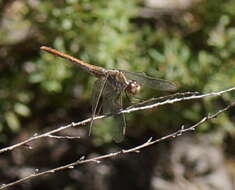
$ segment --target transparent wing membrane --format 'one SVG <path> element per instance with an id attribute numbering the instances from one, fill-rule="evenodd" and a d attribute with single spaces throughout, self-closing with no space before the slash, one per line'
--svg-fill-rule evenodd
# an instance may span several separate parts
<path id="1" fill-rule="evenodd" d="M 104 90 L 107 79 L 103 80 L 101 79 L 97 79 L 95 83 L 92 90 L 92 96 L 91 100 L 92 106 L 92 119 L 90 123 L 89 132 L 89 136 L 91 133 L 91 132 L 93 121 L 93 117 L 94 119 L 96 112 L 97 114 L 97 109 L 101 99 L 103 91 Z"/>
<path id="2" fill-rule="evenodd" d="M 137 72 L 122 71 L 124 74 L 128 79 L 137 81 L 140 84 L 148 87 L 151 88 L 158 90 L 165 91 L 175 91 L 177 88 L 176 84 L 173 83 L 169 81 L 160 79 L 153 78 L 146 75 L 145 73 Z"/>
<path id="3" fill-rule="evenodd" d="M 122 92 L 117 92 L 108 82 L 106 86 L 105 86 L 102 98 L 103 98 L 102 105 L 102 109 L 105 114 L 113 114 L 114 121 L 115 119 L 114 126 L 111 126 L 110 131 L 113 138 L 115 142 L 120 142 L 123 140 L 125 132 L 126 125 L 125 116 L 124 114 L 114 114 L 122 109 Z"/>

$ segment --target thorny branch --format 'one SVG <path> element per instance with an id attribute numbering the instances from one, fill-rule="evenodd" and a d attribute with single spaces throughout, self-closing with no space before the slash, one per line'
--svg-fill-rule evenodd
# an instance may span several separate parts
<path id="1" fill-rule="evenodd" d="M 172 98 L 169 96 L 170 98 L 166 100 L 160 101 L 158 101 L 162 99 L 156 98 L 150 99 L 150 101 L 144 101 L 145 104 L 143 106 L 140 102 L 137 106 L 131 106 L 123 110 L 116 114 L 125 113 L 131 113 L 131 112 L 143 110 L 155 108 L 161 106 L 168 104 L 173 104 L 173 103 L 185 101 L 190 100 L 200 99 L 204 98 L 209 97 L 219 96 L 225 93 L 235 90 L 235 87 L 233 87 L 222 91 L 214 92 L 209 93 L 205 94 L 192 93 L 192 95 L 189 93 L 176 93 L 177 98 Z M 0 154 L 9 151 L 13 150 L 21 146 L 26 145 L 31 142 L 42 138 L 46 138 L 51 137 L 51 135 L 69 128 L 84 125 L 92 121 L 92 120 L 96 120 L 104 118 L 111 116 L 112 115 L 100 115 L 102 116 L 97 116 L 93 118 L 89 118 L 85 120 L 78 122 L 74 122 L 70 124 L 63 126 L 60 127 L 45 133 L 39 135 L 39 134 L 35 133 L 32 137 L 21 142 L 4 148 L 0 149 Z M 179 94 L 183 95 L 182 97 L 178 97 Z M 149 105 L 148 102 L 152 102 Z"/>
<path id="2" fill-rule="evenodd" d="M 59 167 L 49 170 L 37 173 L 34 173 L 26 177 L 7 184 L 3 184 L 0 186 L 0 190 L 20 183 L 33 178 L 48 174 L 53 174 L 53 173 L 67 169 L 72 169 L 76 166 L 87 163 L 93 163 L 93 162 L 98 164 L 104 159 L 114 157 L 118 155 L 122 155 L 130 153 L 139 153 L 141 149 L 145 148 L 160 142 L 171 138 L 175 138 L 182 135 L 182 134 L 186 132 L 195 130 L 195 128 L 209 120 L 216 118 L 217 116 L 226 111 L 232 107 L 235 106 L 235 102 L 234 102 L 229 105 L 213 114 L 204 117 L 198 122 L 197 123 L 186 128 L 183 126 L 181 126 L 181 129 L 176 131 L 173 133 L 158 139 L 152 141 L 152 137 L 146 142 L 145 143 L 130 149 L 125 149 L 113 153 L 107 154 L 89 159 L 85 159 L 85 156 L 83 156 L 78 160 L 72 163 Z"/>

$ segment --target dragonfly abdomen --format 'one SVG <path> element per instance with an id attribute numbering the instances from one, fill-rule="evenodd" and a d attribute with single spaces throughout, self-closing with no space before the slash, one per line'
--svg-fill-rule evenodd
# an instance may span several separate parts
<path id="1" fill-rule="evenodd" d="M 105 78 L 107 75 L 107 70 L 101 67 L 96 66 L 92 65 L 88 64 L 90 65 L 82 64 L 77 64 L 79 67 L 85 70 L 91 74 L 98 78 Z"/>

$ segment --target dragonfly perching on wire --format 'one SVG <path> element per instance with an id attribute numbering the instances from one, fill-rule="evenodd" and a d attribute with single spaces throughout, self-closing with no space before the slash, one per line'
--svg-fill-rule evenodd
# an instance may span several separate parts
<path id="1" fill-rule="evenodd" d="M 135 95 L 139 93 L 140 89 L 144 86 L 158 90 L 163 91 L 174 91 L 178 88 L 174 83 L 169 81 L 150 77 L 144 74 L 146 73 L 132 72 L 123 70 L 111 69 L 105 69 L 105 68 L 89 64 L 71 56 L 46 46 L 43 46 L 39 49 L 50 53 L 68 60 L 71 62 L 76 64 L 89 73 L 98 78 L 93 87 L 92 96 L 92 119 L 90 123 L 89 134 L 90 135 L 94 118 L 97 111 L 98 105 L 101 106 L 103 113 L 106 114 L 114 113 L 113 117 L 114 117 L 117 123 L 116 127 L 112 129 L 112 133 L 113 139 L 118 142 L 122 141 L 125 134 L 125 130 L 126 126 L 125 116 L 123 113 L 119 114 L 114 114 L 122 110 L 123 104 L 122 96 L 124 92 L 130 95 Z M 99 101 L 104 100 L 101 102 Z"/>

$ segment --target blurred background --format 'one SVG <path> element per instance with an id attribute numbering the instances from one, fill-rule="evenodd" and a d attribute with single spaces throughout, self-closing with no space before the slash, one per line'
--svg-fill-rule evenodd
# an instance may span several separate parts
<path id="1" fill-rule="evenodd" d="M 152 76 L 176 82 L 180 87 L 178 92 L 195 91 L 203 93 L 221 90 L 234 86 L 235 82 L 235 0 L 98 0 L 59 0 L 55 1 L 37 0 L 2 0 L 0 4 L 0 148 L 25 140 L 37 133 L 42 133 L 72 122 L 80 121 L 89 117 L 91 113 L 91 93 L 95 78 L 77 67 L 64 60 L 40 51 L 40 46 L 46 45 L 79 58 L 89 63 L 111 69 L 115 68 L 148 73 Z M 143 150 L 138 154 L 123 155 L 97 163 L 82 165 L 73 169 L 33 179 L 12 188 L 19 190 L 33 189 L 96 190 L 123 189 L 143 190 L 197 190 L 230 190 L 235 189 L 235 125 L 235 110 L 231 109 L 217 118 L 202 125 L 195 132 L 186 134 L 178 138 L 158 144 Z M 88 126 L 68 129 L 57 134 L 81 137 L 80 139 L 43 139 L 30 143 L 31 149 L 26 146 L 0 155 L 0 183 L 8 183 L 31 174 L 36 171 L 43 171 L 78 160 L 82 156 L 88 158 L 136 146 L 147 141 L 151 137 L 158 138 L 175 131 L 182 125 L 187 126 L 196 122 L 209 113 L 213 113 L 234 101 L 235 94 L 231 92 L 218 97 L 184 102 L 149 110 L 126 114 L 127 122 L 126 136 L 123 142 L 118 144 L 112 141 L 109 130 L 114 124 L 112 118 L 96 121 L 93 127 L 92 136 L 88 136 Z M 145 88 L 140 95 L 143 99 L 160 96 L 164 94 Z"/>

